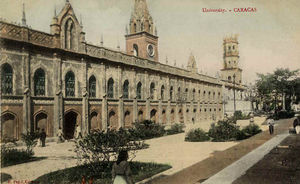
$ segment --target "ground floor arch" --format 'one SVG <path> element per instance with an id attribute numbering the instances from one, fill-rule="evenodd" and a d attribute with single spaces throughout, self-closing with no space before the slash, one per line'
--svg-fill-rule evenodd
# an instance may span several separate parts
<path id="1" fill-rule="evenodd" d="M 19 130 L 18 124 L 18 120 L 15 114 L 8 112 L 1 114 L 1 141 L 6 140 L 15 140 L 19 139 L 19 135 L 18 128 Z"/>
<path id="2" fill-rule="evenodd" d="M 41 132 L 44 128 L 44 130 L 48 136 L 50 132 L 49 130 L 48 117 L 48 115 L 44 112 L 41 112 L 37 113 L 34 117 L 34 129 L 35 131 L 38 130 Z"/>
<path id="3" fill-rule="evenodd" d="M 64 124 L 63 129 L 64 135 L 66 139 L 73 139 L 74 137 L 74 136 L 76 125 L 79 125 L 80 127 L 80 117 L 79 113 L 76 112 L 71 110 L 71 111 L 66 112 L 64 118 Z"/>

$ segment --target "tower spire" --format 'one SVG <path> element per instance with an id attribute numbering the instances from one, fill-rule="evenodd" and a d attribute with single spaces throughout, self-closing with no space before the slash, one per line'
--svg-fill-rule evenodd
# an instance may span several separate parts
<path id="1" fill-rule="evenodd" d="M 103 40 L 103 34 L 101 34 L 101 40 L 100 43 L 102 47 L 104 43 Z"/>
<path id="2" fill-rule="evenodd" d="M 25 8 L 25 4 L 23 3 L 22 17 L 22 26 L 26 26 L 26 21 Z"/>

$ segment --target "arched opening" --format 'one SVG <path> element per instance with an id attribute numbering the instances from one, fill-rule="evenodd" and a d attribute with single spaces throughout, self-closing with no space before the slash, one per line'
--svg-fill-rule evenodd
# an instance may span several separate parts
<path id="1" fill-rule="evenodd" d="M 45 74 L 44 70 L 40 68 L 41 69 L 36 70 L 35 74 L 34 75 L 34 95 L 37 96 L 45 96 Z"/>
<path id="2" fill-rule="evenodd" d="M 184 93 L 185 96 L 185 100 L 188 100 L 188 88 L 185 89 L 185 95 Z"/>
<path id="3" fill-rule="evenodd" d="M 89 97 L 96 97 L 96 79 L 94 75 L 92 75 L 89 79 Z"/>
<path id="4" fill-rule="evenodd" d="M 138 32 L 137 31 L 137 26 L 135 22 L 134 24 L 134 33 Z"/>
<path id="5" fill-rule="evenodd" d="M 13 92 L 13 71 L 12 67 L 8 64 L 7 63 L 3 65 L 1 71 L 1 90 L 2 94 L 12 94 Z"/>
<path id="6" fill-rule="evenodd" d="M 154 122 L 156 122 L 156 117 L 157 111 L 154 109 L 152 109 L 150 113 L 150 120 Z"/>
<path id="7" fill-rule="evenodd" d="M 107 128 L 112 129 L 116 129 L 117 127 L 117 117 L 115 112 L 114 111 L 110 111 L 108 120 L 107 124 Z"/>
<path id="8" fill-rule="evenodd" d="M 101 130 L 101 127 L 98 125 L 100 125 L 100 121 L 98 117 L 98 113 L 94 111 L 94 112 L 91 113 L 90 118 L 90 130 Z"/>
<path id="9" fill-rule="evenodd" d="M 141 94 L 142 89 L 142 85 L 140 81 L 137 85 L 137 99 L 141 99 L 142 97 L 142 92 Z"/>
<path id="10" fill-rule="evenodd" d="M 166 111 L 164 108 L 162 111 L 162 123 L 165 124 L 167 123 L 166 112 Z"/>
<path id="11" fill-rule="evenodd" d="M 108 98 L 114 98 L 114 81 L 111 77 L 108 81 L 108 89 L 107 94 Z"/>
<path id="12" fill-rule="evenodd" d="M 124 122 L 125 128 L 127 128 L 131 127 L 131 124 L 132 122 L 130 114 L 131 114 L 130 111 L 126 111 L 124 115 Z"/>
<path id="13" fill-rule="evenodd" d="M 129 97 L 129 84 L 128 80 L 125 80 L 124 84 L 123 85 L 123 97 L 124 99 L 128 99 Z"/>
<path id="14" fill-rule="evenodd" d="M 74 97 L 75 95 L 75 76 L 73 72 L 71 71 L 70 71 L 66 74 L 65 79 L 65 87 L 66 85 L 65 93 L 66 97 Z"/>
<path id="15" fill-rule="evenodd" d="M 80 126 L 79 124 L 79 120 L 80 116 L 75 112 L 74 111 L 70 111 L 66 113 L 64 117 L 64 122 L 63 131 L 66 139 L 70 139 L 74 138 L 75 129 L 77 124 Z"/>
<path id="16" fill-rule="evenodd" d="M 139 111 L 138 114 L 138 122 L 142 122 L 144 118 L 143 117 L 143 111 Z"/>
<path id="17" fill-rule="evenodd" d="M 175 115 L 174 111 L 175 113 L 174 109 L 171 109 L 170 118 L 170 122 L 171 124 L 175 123 Z"/>
<path id="18" fill-rule="evenodd" d="M 182 109 L 179 109 L 178 113 L 179 117 L 179 121 L 180 123 L 184 123 L 184 118 L 183 114 Z"/>
<path id="19" fill-rule="evenodd" d="M 154 85 L 153 81 L 150 85 L 150 99 L 154 99 L 155 83 Z"/>
<path id="20" fill-rule="evenodd" d="M 46 113 L 42 112 L 41 112 L 39 113 L 35 116 L 35 120 L 34 129 L 35 131 L 38 130 L 41 132 L 43 128 L 48 136 L 50 134 L 48 122 L 48 117 Z"/>
<path id="21" fill-rule="evenodd" d="M 179 86 L 177 96 L 178 100 L 181 100 L 181 88 Z"/>
<path id="22" fill-rule="evenodd" d="M 133 44 L 133 55 L 135 56 L 139 56 L 139 49 L 137 44 Z"/>
<path id="23" fill-rule="evenodd" d="M 161 100 L 164 100 L 164 92 L 165 88 L 163 84 L 161 88 Z"/>
<path id="24" fill-rule="evenodd" d="M 173 86 L 171 86 L 170 89 L 170 99 L 172 102 L 173 98 Z"/>
<path id="25" fill-rule="evenodd" d="M 231 76 L 228 76 L 228 81 L 231 81 L 232 80 Z"/>
<path id="26" fill-rule="evenodd" d="M 1 115 L 1 141 L 8 140 L 14 140 L 18 139 L 18 124 L 17 119 L 15 115 L 10 113 L 3 113 L 5 114 Z"/>
<path id="27" fill-rule="evenodd" d="M 195 95 L 196 91 L 197 90 L 193 89 L 192 96 L 192 100 L 195 100 Z"/>

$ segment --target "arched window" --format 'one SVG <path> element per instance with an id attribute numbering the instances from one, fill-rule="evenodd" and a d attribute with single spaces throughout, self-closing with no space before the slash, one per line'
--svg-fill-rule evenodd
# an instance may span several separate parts
<path id="1" fill-rule="evenodd" d="M 123 97 L 124 99 L 128 99 L 129 97 L 129 84 L 128 80 L 125 80 L 124 84 L 123 85 Z"/>
<path id="2" fill-rule="evenodd" d="M 89 97 L 96 97 L 96 79 L 94 75 L 92 75 L 89 80 Z"/>
<path id="3" fill-rule="evenodd" d="M 66 21 L 65 28 L 65 48 L 68 49 L 74 49 L 75 45 L 75 41 L 76 37 L 75 35 L 76 33 L 74 23 L 71 18 Z"/>
<path id="4" fill-rule="evenodd" d="M 150 99 L 154 99 L 155 83 L 154 85 L 153 81 L 150 85 Z"/>
<path id="5" fill-rule="evenodd" d="M 138 32 L 137 31 L 137 26 L 135 22 L 134 24 L 134 33 Z"/>
<path id="6" fill-rule="evenodd" d="M 144 25 L 145 24 L 141 23 L 141 31 L 144 31 Z"/>
<path id="7" fill-rule="evenodd" d="M 36 71 L 34 75 L 34 95 L 37 96 L 45 96 L 45 73 L 43 69 L 40 69 L 36 70 Z"/>
<path id="8" fill-rule="evenodd" d="M 142 97 L 141 93 L 142 85 L 140 81 L 137 85 L 137 99 L 141 99 Z"/>
<path id="9" fill-rule="evenodd" d="M 161 88 L 161 100 L 164 100 L 164 92 L 165 88 L 163 84 Z"/>
<path id="10" fill-rule="evenodd" d="M 114 81 L 111 77 L 108 81 L 108 87 L 107 91 L 108 89 L 107 94 L 108 98 L 114 98 Z"/>
<path id="11" fill-rule="evenodd" d="M 188 88 L 186 88 L 185 91 L 185 100 L 188 100 Z"/>
<path id="12" fill-rule="evenodd" d="M 178 100 L 181 100 L 181 88 L 179 86 L 178 91 L 178 95 L 177 93 Z"/>
<path id="13" fill-rule="evenodd" d="M 171 86 L 170 89 L 170 100 L 173 100 L 173 86 Z"/>
<path id="14" fill-rule="evenodd" d="M 228 76 L 228 81 L 231 81 L 231 76 Z"/>
<path id="15" fill-rule="evenodd" d="M 1 89 L 2 94 L 12 94 L 13 92 L 13 71 L 12 67 L 8 64 L 4 64 L 2 67 L 1 74 Z"/>
<path id="16" fill-rule="evenodd" d="M 195 100 L 195 95 L 196 91 L 197 90 L 193 89 L 192 100 Z"/>
<path id="17" fill-rule="evenodd" d="M 65 79 L 65 85 L 66 89 L 65 94 L 67 97 L 74 97 L 75 95 L 75 76 L 73 72 L 71 71 L 70 71 L 66 74 Z"/>
<path id="18" fill-rule="evenodd" d="M 138 45 L 137 44 L 133 44 L 133 55 L 135 56 L 139 56 L 139 52 Z"/>

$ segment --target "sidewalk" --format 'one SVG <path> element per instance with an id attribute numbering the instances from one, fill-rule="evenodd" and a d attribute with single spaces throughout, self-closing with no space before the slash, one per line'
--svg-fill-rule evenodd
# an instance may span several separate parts
<path id="1" fill-rule="evenodd" d="M 260 161 L 257 163 L 246 172 L 247 173 L 232 183 L 234 184 L 273 184 L 278 183 L 300 184 L 300 135 L 295 135 L 290 135 L 268 154 Z"/>
<path id="2" fill-rule="evenodd" d="M 245 140 L 234 146 L 224 151 L 215 152 L 208 158 L 172 175 L 163 177 L 157 178 L 147 183 L 150 184 L 165 184 L 169 183 L 180 184 L 192 184 L 204 182 L 206 180 L 223 169 L 241 158 L 253 150 L 257 148 L 265 143 L 272 138 L 287 131 L 292 124 L 292 118 L 287 120 L 281 120 L 276 122 L 277 124 L 275 127 L 275 133 L 272 137 L 267 130 L 257 135 Z"/>

